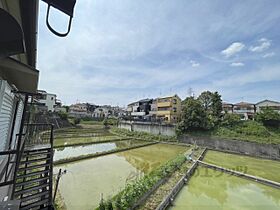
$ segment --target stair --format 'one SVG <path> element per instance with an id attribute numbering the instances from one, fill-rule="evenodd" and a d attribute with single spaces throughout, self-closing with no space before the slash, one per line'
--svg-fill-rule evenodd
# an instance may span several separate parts
<path id="1" fill-rule="evenodd" d="M 53 152 L 51 147 L 46 147 L 44 148 L 29 148 L 24 151 L 21 157 L 17 172 L 15 188 L 14 189 L 14 198 L 21 200 L 20 206 L 20 210 L 24 210 L 51 209 L 52 203 L 52 156 Z"/>

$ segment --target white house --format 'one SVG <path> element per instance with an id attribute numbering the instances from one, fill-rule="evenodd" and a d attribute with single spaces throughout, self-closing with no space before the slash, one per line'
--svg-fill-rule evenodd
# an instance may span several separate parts
<path id="1" fill-rule="evenodd" d="M 47 111 L 52 112 L 55 110 L 56 104 L 56 95 L 51 93 L 47 93 L 47 92 L 43 90 L 39 90 L 37 91 L 38 95 L 36 97 L 37 104 L 40 104 L 41 106 L 45 106 L 47 110 Z"/>
<path id="2" fill-rule="evenodd" d="M 257 103 L 256 104 L 256 108 L 257 112 L 260 112 L 263 108 L 268 107 L 269 107 L 276 111 L 280 113 L 280 102 L 269 100 L 265 100 L 261 101 Z"/>

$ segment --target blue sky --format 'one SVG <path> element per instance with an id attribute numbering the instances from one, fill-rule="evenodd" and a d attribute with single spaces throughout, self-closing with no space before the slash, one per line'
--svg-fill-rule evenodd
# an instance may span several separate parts
<path id="1" fill-rule="evenodd" d="M 89 102 L 99 104 L 111 104 L 123 106 L 132 101 L 148 97 L 155 97 L 177 93 L 183 99 L 187 96 L 190 88 L 198 95 L 204 90 L 219 91 L 225 101 L 232 102 L 246 101 L 255 102 L 265 99 L 280 100 L 280 0 L 237 0 L 233 1 L 215 0 L 181 0 L 157 0 L 143 0 L 139 1 L 127 0 L 77 0 L 71 32 L 66 38 L 60 38 L 53 35 L 45 26 L 46 6 L 43 2 L 40 6 L 38 50 L 38 68 L 40 72 L 39 88 L 56 93 L 63 103 L 70 104 L 77 102 Z M 68 18 L 55 11 L 51 13 L 50 21 L 54 27 L 61 31 L 66 30 Z"/>

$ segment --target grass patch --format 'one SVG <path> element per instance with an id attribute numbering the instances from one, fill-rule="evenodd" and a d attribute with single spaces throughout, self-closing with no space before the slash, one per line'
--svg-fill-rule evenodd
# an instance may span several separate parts
<path id="1" fill-rule="evenodd" d="M 163 135 L 159 135 L 151 134 L 146 132 L 130 131 L 126 129 L 117 128 L 113 128 L 109 131 L 112 133 L 116 135 L 118 135 L 135 138 L 147 140 L 160 141 L 172 142 L 176 142 L 178 141 L 176 137 L 172 137 Z"/>
<path id="2" fill-rule="evenodd" d="M 241 121 L 241 122 L 231 126 L 221 126 L 213 130 L 209 131 L 203 131 L 189 132 L 188 134 L 192 135 L 193 136 L 201 136 L 224 139 L 235 140 L 240 140 L 265 144 L 280 144 L 280 129 L 274 128 L 270 128 L 266 127 L 260 123 L 255 121 Z"/>

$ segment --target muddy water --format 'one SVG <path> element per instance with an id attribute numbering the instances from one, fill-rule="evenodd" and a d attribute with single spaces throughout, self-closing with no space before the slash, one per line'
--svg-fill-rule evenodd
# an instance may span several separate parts
<path id="1" fill-rule="evenodd" d="M 57 173 L 58 168 L 67 169 L 67 174 L 62 177 L 59 187 L 60 192 L 68 210 L 80 210 L 95 209 L 98 205 L 102 194 L 104 198 L 112 197 L 124 188 L 125 184 L 150 171 L 157 167 L 161 164 L 174 157 L 181 152 L 186 151 L 187 147 L 176 146 L 170 145 L 158 144 L 141 148 L 96 158 L 58 166 L 55 170 Z"/>
<path id="2" fill-rule="evenodd" d="M 246 156 L 231 154 L 214 151 L 208 151 L 203 161 L 213 164 L 239 171 L 256 176 L 257 176 L 274 181 L 279 182 L 280 182 L 280 161 L 277 161 L 257 158 Z"/>
<path id="3" fill-rule="evenodd" d="M 240 210 L 280 210 L 280 190 L 257 183 L 249 180 L 226 174 L 210 169 L 200 167 L 190 180 L 189 184 L 183 188 L 176 198 L 173 206 L 168 210 Z"/>
<path id="4" fill-rule="evenodd" d="M 128 141 L 123 141 L 107 143 L 94 144 L 82 146 L 77 146 L 61 148 L 55 149 L 54 161 L 55 161 L 72 157 L 76 157 L 78 156 L 91 154 L 103 152 L 112 150 L 118 148 L 123 148 L 142 144 L 146 144 L 148 142 L 143 141 L 133 140 L 126 140 Z"/>

